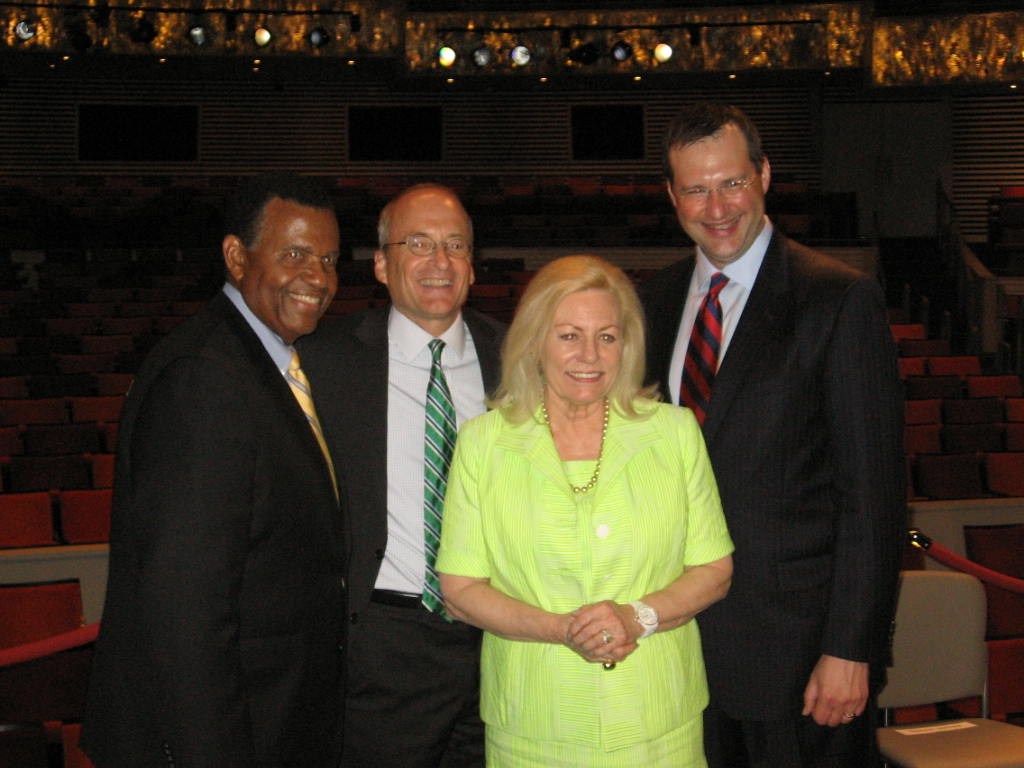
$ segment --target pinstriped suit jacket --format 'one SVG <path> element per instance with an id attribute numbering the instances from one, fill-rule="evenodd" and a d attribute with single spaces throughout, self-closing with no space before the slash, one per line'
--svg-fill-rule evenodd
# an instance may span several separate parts
<path id="1" fill-rule="evenodd" d="M 904 526 L 905 496 L 902 457 L 902 399 L 882 291 L 875 280 L 775 233 L 716 379 L 703 430 L 735 547 L 733 584 L 728 596 L 699 616 L 712 700 L 735 719 L 769 720 L 799 714 L 807 678 L 821 653 L 870 663 L 874 681 L 883 673 Z M 666 379 L 694 261 L 688 258 L 652 277 L 642 291 L 648 322 L 648 379 L 660 382 L 664 398 L 677 383 Z"/>

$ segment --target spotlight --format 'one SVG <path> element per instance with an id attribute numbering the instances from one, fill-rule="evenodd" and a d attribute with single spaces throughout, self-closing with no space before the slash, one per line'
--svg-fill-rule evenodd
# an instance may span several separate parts
<path id="1" fill-rule="evenodd" d="M 621 62 L 626 62 L 633 56 L 633 48 L 629 43 L 619 40 L 612 46 L 611 51 L 612 58 L 616 61 Z"/>
<path id="2" fill-rule="evenodd" d="M 263 26 L 258 26 L 253 34 L 253 40 L 258 47 L 265 47 L 272 41 L 273 36 L 269 29 Z"/>
<path id="3" fill-rule="evenodd" d="M 15 34 L 18 40 L 22 42 L 26 42 L 36 36 L 37 30 L 35 22 L 24 20 L 19 21 L 15 27 Z"/>
<path id="4" fill-rule="evenodd" d="M 513 64 L 517 66 L 525 66 L 530 62 L 532 54 L 528 47 L 520 44 L 513 47 L 510 53 L 510 58 Z"/>
<path id="5" fill-rule="evenodd" d="M 321 26 L 317 26 L 308 33 L 307 38 L 309 44 L 315 48 L 320 48 L 330 43 L 331 37 L 327 30 Z"/>
<path id="6" fill-rule="evenodd" d="M 595 44 L 588 42 L 577 46 L 570 50 L 567 58 L 571 61 L 580 64 L 589 65 L 594 64 L 600 57 L 600 52 Z"/>
<path id="7" fill-rule="evenodd" d="M 660 43 L 656 45 L 653 53 L 655 60 L 661 63 L 665 63 L 671 59 L 674 52 L 671 46 L 666 43 Z"/>
<path id="8" fill-rule="evenodd" d="M 157 34 L 155 27 L 149 19 L 142 17 L 129 33 L 130 38 L 134 43 L 149 44 L 156 38 Z"/>
<path id="9" fill-rule="evenodd" d="M 454 49 L 446 45 L 439 48 L 437 55 L 438 63 L 445 68 L 452 66 L 458 57 Z"/>
<path id="10" fill-rule="evenodd" d="M 191 24 L 188 30 L 188 37 L 191 43 L 198 47 L 204 46 L 210 42 L 211 36 L 209 29 L 199 21 Z"/>
<path id="11" fill-rule="evenodd" d="M 492 63 L 493 59 L 493 53 L 491 49 L 485 46 L 482 46 L 475 49 L 472 53 L 472 58 L 477 67 L 484 67 Z"/>

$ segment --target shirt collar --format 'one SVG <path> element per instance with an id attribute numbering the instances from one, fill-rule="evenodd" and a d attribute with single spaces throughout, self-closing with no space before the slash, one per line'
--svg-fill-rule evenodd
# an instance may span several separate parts
<path id="1" fill-rule="evenodd" d="M 255 315 L 245 301 L 240 291 L 230 283 L 225 283 L 223 290 L 226 295 L 256 334 L 276 366 L 282 371 L 286 371 L 289 367 L 293 348 L 282 340 L 280 336 Z"/>
<path id="2" fill-rule="evenodd" d="M 731 283 L 737 283 L 748 290 L 752 288 L 765 255 L 773 233 L 773 227 L 767 215 L 764 220 L 764 226 L 747 251 L 735 261 L 727 265 L 724 269 L 720 269 L 711 263 L 699 247 L 697 249 L 697 257 L 695 270 L 698 286 L 701 293 L 707 292 L 711 277 L 718 272 L 723 272 L 729 279 Z"/>
<path id="3" fill-rule="evenodd" d="M 438 337 L 431 335 L 392 305 L 388 320 L 388 334 L 391 343 L 397 346 L 403 356 L 408 360 L 413 360 L 425 350 L 432 339 L 439 338 L 445 342 L 445 351 L 451 353 L 455 359 L 461 359 L 464 352 L 466 334 L 461 312 L 445 332 Z"/>

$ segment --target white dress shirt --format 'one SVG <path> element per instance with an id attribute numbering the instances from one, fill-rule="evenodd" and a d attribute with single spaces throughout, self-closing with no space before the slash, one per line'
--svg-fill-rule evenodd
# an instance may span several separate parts
<path id="1" fill-rule="evenodd" d="M 699 308 L 709 290 L 711 277 L 718 272 L 723 273 L 730 279 L 718 294 L 723 313 L 722 335 L 718 359 L 721 365 L 762 263 L 773 232 L 771 222 L 765 216 L 765 224 L 758 236 L 743 255 L 720 270 L 711 263 L 701 249 L 697 249 L 696 264 L 690 281 L 684 310 L 675 342 L 669 370 L 670 393 L 673 404 L 678 405 L 682 376 L 687 348 Z"/>
<path id="2" fill-rule="evenodd" d="M 424 432 L 426 395 L 432 359 L 428 345 L 433 337 L 393 307 L 388 318 L 389 345 L 387 427 L 387 472 L 388 543 L 375 588 L 414 594 L 421 594 L 426 564 L 424 550 Z M 439 338 L 446 342 L 442 354 L 442 366 L 454 403 L 458 426 L 486 411 L 484 385 L 478 356 L 469 330 L 461 316 Z"/>

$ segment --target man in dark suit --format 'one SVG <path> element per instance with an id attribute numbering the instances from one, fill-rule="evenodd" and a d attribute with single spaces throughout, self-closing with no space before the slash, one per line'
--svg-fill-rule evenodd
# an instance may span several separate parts
<path id="1" fill-rule="evenodd" d="M 307 180 L 285 176 L 257 178 L 243 185 L 231 203 L 222 249 L 228 279 L 222 293 L 154 348 L 137 373 L 120 422 L 107 595 L 88 694 L 82 744 L 99 768 L 150 766 L 335 768 L 338 762 L 345 631 L 345 532 L 331 463 L 286 377 L 295 339 L 312 331 L 335 294 L 339 241 L 337 221 L 328 194 Z"/>
<path id="2" fill-rule="evenodd" d="M 483 765 L 483 727 L 478 714 L 480 631 L 453 621 L 423 606 L 426 559 L 424 532 L 424 443 L 426 396 L 432 360 L 429 344 L 436 338 L 445 342 L 440 359 L 460 424 L 485 411 L 485 393 L 495 388 L 500 374 L 499 349 L 504 327 L 464 306 L 474 275 L 472 261 L 472 223 L 452 190 L 428 183 L 412 187 L 394 198 L 381 213 L 374 265 L 376 278 L 387 287 L 392 304 L 329 322 L 299 345 L 314 389 L 323 396 L 321 414 L 332 453 L 347 468 L 345 492 L 352 517 L 352 557 L 349 577 L 351 620 L 343 765 L 410 768 Z"/>
<path id="3" fill-rule="evenodd" d="M 869 766 L 873 738 L 871 695 L 884 671 L 903 527 L 904 497 L 901 445 L 902 401 L 882 290 L 875 280 L 775 232 L 764 208 L 771 175 L 756 128 L 739 109 L 700 103 L 683 110 L 669 128 L 664 147 L 664 167 L 669 195 L 683 229 L 697 243 L 696 255 L 661 271 L 643 289 L 649 326 L 648 377 L 661 383 L 663 396 L 678 404 L 690 332 L 716 272 L 729 278 L 721 292 L 721 344 L 703 429 L 735 547 L 733 583 L 728 597 L 703 613 L 699 621 L 712 696 L 705 718 L 705 743 L 710 767 Z"/>

